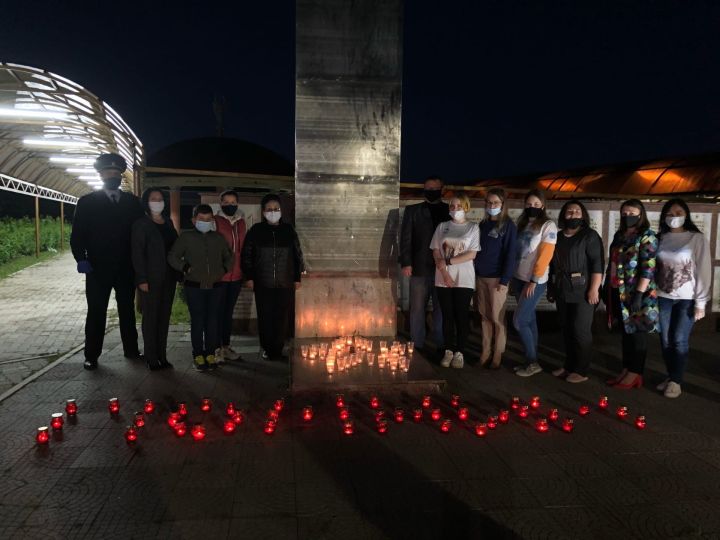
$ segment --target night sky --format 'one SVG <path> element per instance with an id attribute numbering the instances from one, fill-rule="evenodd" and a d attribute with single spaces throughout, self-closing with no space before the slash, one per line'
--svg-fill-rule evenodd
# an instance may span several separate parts
<path id="1" fill-rule="evenodd" d="M 720 150 L 720 2 L 680 1 L 459 1 L 405 1 L 402 149 L 402 180 L 413 181 L 436 172 L 452 183 L 587 165 Z M 43 68 L 77 81 L 111 104 L 140 136 L 149 153 L 180 139 L 214 135 L 213 94 L 223 95 L 228 103 L 226 134 L 261 144 L 291 159 L 294 151 L 294 1 L 236 2 L 229 8 L 218 2 L 3 2 L 0 59 Z"/>

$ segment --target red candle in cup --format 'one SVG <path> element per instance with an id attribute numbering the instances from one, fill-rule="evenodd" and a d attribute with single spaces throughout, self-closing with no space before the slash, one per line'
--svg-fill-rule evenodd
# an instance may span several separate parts
<path id="1" fill-rule="evenodd" d="M 66 405 L 65 410 L 68 416 L 73 416 L 77 414 L 78 410 L 77 404 L 75 399 L 69 399 L 66 401 Z"/>
<path id="2" fill-rule="evenodd" d="M 384 410 L 377 410 L 374 415 L 375 417 L 376 422 L 378 422 L 384 419 L 385 419 L 385 414 L 386 414 Z"/>
<path id="3" fill-rule="evenodd" d="M 49 433 L 49 429 L 46 425 L 38 428 L 36 435 L 36 443 L 43 445 L 48 443 L 50 438 Z"/>
<path id="4" fill-rule="evenodd" d="M 441 431 L 445 433 L 449 432 L 451 428 L 452 423 L 450 419 L 443 419 L 440 426 Z"/>
<path id="5" fill-rule="evenodd" d="M 237 410 L 231 418 L 231 421 L 236 425 L 241 425 L 244 419 L 244 416 L 242 412 L 242 411 Z"/>
<path id="6" fill-rule="evenodd" d="M 187 427 L 185 422 L 183 421 L 179 421 L 175 424 L 174 429 L 174 431 L 177 437 L 183 437 L 186 435 L 187 431 Z"/>
<path id="7" fill-rule="evenodd" d="M 344 407 L 339 410 L 339 417 L 341 421 L 347 420 L 350 416 L 350 414 L 348 408 Z"/>
<path id="8" fill-rule="evenodd" d="M 541 404 L 541 400 L 539 396 L 533 396 L 530 401 L 530 407 L 534 409 L 536 409 L 540 408 Z"/>
<path id="9" fill-rule="evenodd" d="M 498 416 L 500 423 L 506 424 L 508 423 L 510 418 L 510 414 L 508 410 L 500 410 Z"/>
<path id="10" fill-rule="evenodd" d="M 174 411 L 169 414 L 167 422 L 170 427 L 175 428 L 180 421 L 181 423 L 181 417 L 179 413 L 175 411 Z"/>
<path id="11" fill-rule="evenodd" d="M 548 431 L 549 430 L 549 426 L 548 421 L 546 418 L 539 418 L 536 422 L 535 427 L 537 431 L 543 433 Z"/>
<path id="12" fill-rule="evenodd" d="M 510 403 L 510 408 L 514 410 L 518 410 L 520 407 L 520 398 L 518 397 L 512 397 Z"/>
<path id="13" fill-rule="evenodd" d="M 206 431 L 205 427 L 201 424 L 195 424 L 191 429 L 191 434 L 194 440 L 197 441 L 203 440 L 206 436 Z"/>
<path id="14" fill-rule="evenodd" d="M 441 419 L 441 410 L 438 408 L 436 408 L 432 410 L 431 415 L 432 420 L 437 421 Z"/>
<path id="15" fill-rule="evenodd" d="M 635 419 L 635 425 L 639 430 L 645 429 L 646 425 L 646 421 L 645 416 L 641 415 Z"/>
<path id="16" fill-rule="evenodd" d="M 484 423 L 477 423 L 475 426 L 475 434 L 479 437 L 484 437 L 487 433 L 488 426 Z"/>
<path id="17" fill-rule="evenodd" d="M 422 402 L 422 407 L 426 409 L 431 407 L 431 396 L 427 395 L 423 397 Z"/>
<path id="18" fill-rule="evenodd" d="M 383 434 L 387 432 L 388 430 L 388 424 L 387 420 L 383 419 L 380 419 L 377 423 L 376 425 L 378 433 Z"/>
<path id="19" fill-rule="evenodd" d="M 51 417 L 51 422 L 50 424 L 53 430 L 58 431 L 62 430 L 64 424 L 63 413 L 53 413 Z"/>
<path id="20" fill-rule="evenodd" d="M 210 412 L 212 408 L 212 403 L 210 398 L 203 398 L 201 401 L 200 408 L 202 412 Z"/>
<path id="21" fill-rule="evenodd" d="M 275 421 L 271 419 L 267 419 L 265 422 L 264 427 L 264 432 L 269 435 L 273 434 L 275 431 L 276 427 L 276 423 Z"/>
<path id="22" fill-rule="evenodd" d="M 418 423 L 423 421 L 423 412 L 422 408 L 418 408 L 413 410 L 413 420 Z"/>
<path id="23" fill-rule="evenodd" d="M 379 408 L 380 404 L 380 401 L 378 397 L 373 395 L 370 399 L 370 406 L 372 409 L 376 409 Z"/>
<path id="24" fill-rule="evenodd" d="M 608 407 L 608 397 L 606 396 L 601 396 L 599 399 L 598 403 L 598 407 L 601 409 L 607 409 Z"/>
<path id="25" fill-rule="evenodd" d="M 236 429 L 236 423 L 231 419 L 225 421 L 223 427 L 224 432 L 227 434 L 233 434 Z"/>
<path id="26" fill-rule="evenodd" d="M 125 434 L 125 438 L 128 443 L 132 443 L 136 441 L 137 441 L 138 435 L 136 430 L 134 426 L 128 426 L 126 429 Z"/>
<path id="27" fill-rule="evenodd" d="M 590 412 L 590 407 L 587 405 L 581 405 L 579 409 L 579 413 L 581 416 L 585 416 L 589 414 Z"/>
<path id="28" fill-rule="evenodd" d="M 336 405 L 338 408 L 342 408 L 345 407 L 345 403 L 344 396 L 341 394 L 337 394 L 336 399 Z"/>
<path id="29" fill-rule="evenodd" d="M 118 398 L 110 398 L 108 402 L 108 409 L 110 413 L 114 415 L 119 413 L 120 407 Z"/>
<path id="30" fill-rule="evenodd" d="M 177 407 L 177 411 L 183 418 L 187 416 L 188 414 L 187 404 L 184 402 L 178 402 Z"/>
<path id="31" fill-rule="evenodd" d="M 529 415 L 529 406 L 527 405 L 521 405 L 518 414 L 521 418 L 527 418 Z"/>
<path id="32" fill-rule="evenodd" d="M 616 414 L 619 418 L 624 419 L 628 414 L 628 408 L 625 406 L 617 407 Z"/>
<path id="33" fill-rule="evenodd" d="M 394 416 L 395 422 L 400 423 L 404 422 L 404 409 L 397 407 L 394 411 Z"/>
<path id="34" fill-rule="evenodd" d="M 460 400 L 460 396 L 458 395 L 452 395 L 451 400 L 451 406 L 455 408 L 456 408 L 459 406 Z"/>
<path id="35" fill-rule="evenodd" d="M 307 405 L 303 409 L 302 417 L 304 421 L 308 422 L 312 420 L 313 418 L 313 410 L 312 406 Z"/>
<path id="36" fill-rule="evenodd" d="M 235 414 L 236 410 L 235 405 L 232 401 L 227 403 L 226 408 L 226 414 L 231 417 Z"/>
<path id="37" fill-rule="evenodd" d="M 554 409 L 550 409 L 548 416 L 551 421 L 557 421 L 559 417 L 559 412 L 557 408 L 552 408 Z"/>
<path id="38" fill-rule="evenodd" d="M 573 419 L 567 418 L 563 420 L 562 428 L 563 430 L 564 431 L 568 433 L 572 432 L 574 428 L 574 423 Z"/>
<path id="39" fill-rule="evenodd" d="M 493 415 L 489 416 L 486 423 L 488 428 L 490 429 L 494 429 L 497 427 L 498 423 L 498 416 L 491 416 Z"/>
<path id="40" fill-rule="evenodd" d="M 343 423 L 343 433 L 346 435 L 352 435 L 354 432 L 354 423 L 351 419 L 347 418 Z"/>
<path id="41" fill-rule="evenodd" d="M 144 409 L 145 414 L 151 414 L 154 412 L 155 408 L 154 402 L 150 399 L 146 399 L 145 402 L 143 409 Z"/>
<path id="42" fill-rule="evenodd" d="M 134 420 L 133 422 L 135 426 L 135 427 L 140 428 L 144 426 L 145 424 L 144 412 L 136 412 L 134 416 Z"/>
<path id="43" fill-rule="evenodd" d="M 282 411 L 284 407 L 284 399 L 281 398 L 281 399 L 276 400 L 274 404 L 274 409 L 278 412 Z"/>
<path id="44" fill-rule="evenodd" d="M 274 409 L 269 409 L 267 414 L 267 418 L 276 422 L 279 420 L 279 413 L 273 408 Z"/>
<path id="45" fill-rule="evenodd" d="M 468 419 L 469 415 L 469 411 L 467 407 L 461 407 L 459 408 L 458 409 L 458 416 L 459 420 L 464 421 Z"/>

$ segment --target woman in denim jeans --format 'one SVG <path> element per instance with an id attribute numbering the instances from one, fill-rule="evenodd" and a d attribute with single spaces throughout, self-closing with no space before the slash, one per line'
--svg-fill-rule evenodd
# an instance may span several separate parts
<path id="1" fill-rule="evenodd" d="M 681 393 L 681 386 L 689 352 L 689 336 L 694 322 L 704 317 L 706 304 L 710 297 L 711 271 L 710 249 L 708 240 L 692 221 L 690 212 L 686 203 L 680 199 L 671 199 L 663 206 L 660 217 L 659 240 L 656 277 L 658 289 L 662 354 L 668 371 L 668 378 L 656 388 L 669 398 L 677 398 Z"/>
<path id="2" fill-rule="evenodd" d="M 514 326 L 519 334 L 525 350 L 525 364 L 516 370 L 516 374 L 523 377 L 529 377 L 542 371 L 537 359 L 538 334 L 535 309 L 540 299 L 545 292 L 549 274 L 549 265 L 552 258 L 557 240 L 557 225 L 547 216 L 544 196 L 541 191 L 533 189 L 525 197 L 525 209 L 518 220 L 517 227 L 518 231 L 517 242 L 518 265 L 513 278 L 511 287 L 518 303 L 513 319 Z"/>

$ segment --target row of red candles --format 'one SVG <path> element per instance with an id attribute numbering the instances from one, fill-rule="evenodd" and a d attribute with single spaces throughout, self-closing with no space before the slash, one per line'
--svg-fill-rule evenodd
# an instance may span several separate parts
<path id="1" fill-rule="evenodd" d="M 440 421 L 440 430 L 449 433 L 452 423 L 450 419 L 442 417 L 441 408 L 432 408 L 431 396 L 423 396 L 421 407 L 413 410 L 413 420 L 420 423 L 423 419 L 423 409 L 431 409 L 431 418 L 435 421 Z M 145 414 L 152 414 L 155 409 L 154 401 L 146 399 L 143 410 L 135 413 L 133 425 L 127 427 L 125 437 L 128 442 L 135 442 L 138 437 L 138 429 L 145 425 Z M 183 437 L 187 432 L 186 418 L 188 413 L 187 404 L 179 401 L 176 411 L 169 413 L 168 423 L 177 436 Z M 490 415 L 486 422 L 475 423 L 475 431 L 478 436 L 484 436 L 488 429 L 495 429 L 499 423 L 508 423 L 510 416 L 509 410 L 503 409 L 496 415 Z M 229 418 L 223 425 L 224 432 L 231 435 L 244 420 L 244 412 L 236 408 L 232 401 L 226 405 L 226 413 Z M 523 404 L 519 397 L 512 397 L 509 408 L 516 411 L 520 418 L 528 418 L 530 409 L 537 410 L 542 406 L 540 396 L 533 396 L 528 404 Z M 354 433 L 354 424 L 343 395 L 339 394 L 335 397 L 344 434 L 350 435 Z M 264 432 L 268 434 L 274 433 L 280 414 L 284 407 L 284 399 L 277 399 L 268 413 L 264 426 Z M 370 407 L 376 410 L 375 417 L 378 433 L 387 433 L 388 425 L 384 410 L 380 410 L 380 399 L 374 395 L 370 399 Z M 549 410 L 548 417 L 539 417 L 534 425 L 539 432 L 549 431 L 548 419 L 553 422 L 559 419 L 559 410 L 554 408 Z M 469 408 L 461 405 L 459 395 L 452 395 L 450 404 L 457 410 L 458 420 L 465 421 L 469 420 Z M 203 440 L 206 435 L 206 430 L 202 423 L 196 423 L 190 428 L 191 435 L 196 440 Z M 63 413 L 52 413 L 51 426 L 54 431 L 61 431 L 64 424 Z M 43 426 L 38 429 L 36 437 L 37 443 L 44 444 L 49 443 L 49 430 L 47 426 Z M 75 416 L 79 410 L 75 399 L 68 399 L 65 408 L 68 416 Z M 108 403 L 109 412 L 114 415 L 119 413 L 120 405 L 118 398 L 111 398 Z M 312 421 L 314 414 L 312 406 L 308 405 L 302 409 L 302 419 L 307 422 Z M 395 422 L 400 423 L 404 422 L 405 412 L 403 408 L 396 407 L 393 414 Z M 200 405 L 200 411 L 209 412 L 212 408 L 212 401 L 208 398 L 202 398 Z M 573 418 L 565 418 L 561 426 L 564 431 L 571 432 L 574 426 Z M 619 419 L 623 419 L 628 416 L 628 408 L 620 405 L 615 412 Z M 643 429 L 647 426 L 645 417 L 641 415 L 635 418 L 635 426 L 639 429 Z M 602 410 L 606 410 L 609 404 L 607 396 L 601 396 L 597 406 Z M 579 415 L 584 416 L 590 413 L 590 405 L 584 404 L 579 407 Z"/>

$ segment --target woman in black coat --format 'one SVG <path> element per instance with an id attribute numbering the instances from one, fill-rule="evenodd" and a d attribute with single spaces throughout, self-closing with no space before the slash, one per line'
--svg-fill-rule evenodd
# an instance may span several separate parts
<path id="1" fill-rule="evenodd" d="M 241 254 L 241 263 L 243 275 L 247 281 L 247 286 L 254 290 L 258 321 L 258 329 L 261 345 L 269 360 L 287 360 L 281 354 L 287 334 L 289 314 L 293 299 L 294 291 L 300 288 L 301 275 L 304 270 L 304 261 L 297 234 L 291 225 L 282 221 L 279 196 L 269 193 L 261 200 L 262 222 L 253 225 L 246 235 Z"/>
<path id="2" fill-rule="evenodd" d="M 132 259 L 135 275 L 135 283 L 140 292 L 140 302 L 142 313 L 142 330 L 146 362 L 149 369 L 154 370 L 173 367 L 167 359 L 167 340 L 172 306 L 178 280 L 178 273 L 170 267 L 167 261 L 167 255 L 178 235 L 168 214 L 163 192 L 155 188 L 149 188 L 143 194 L 141 199 L 146 215 L 134 222 L 132 229 Z"/>

